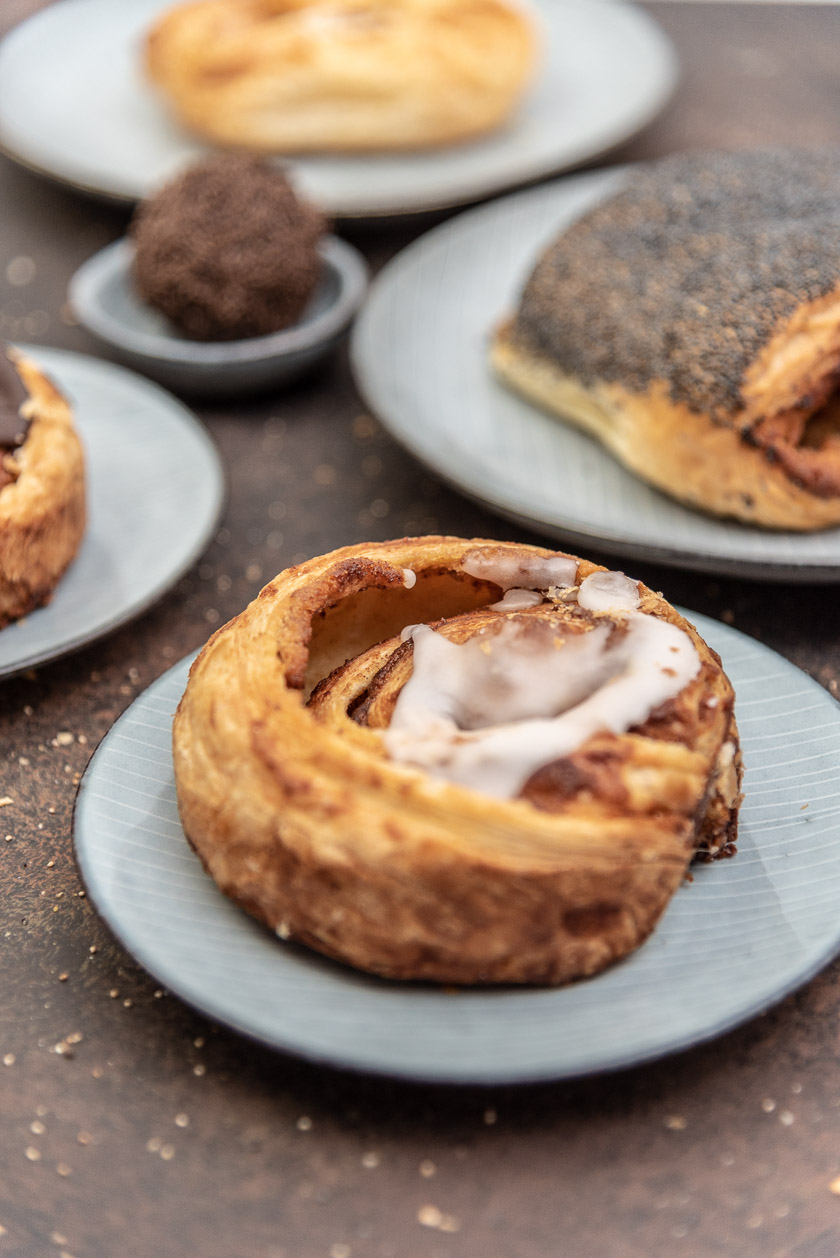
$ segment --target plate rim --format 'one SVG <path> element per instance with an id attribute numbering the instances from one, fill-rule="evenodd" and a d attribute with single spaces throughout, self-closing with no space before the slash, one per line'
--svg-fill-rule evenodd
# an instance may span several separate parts
<path id="1" fill-rule="evenodd" d="M 157 603 L 194 565 L 206 549 L 216 530 L 225 510 L 229 494 L 228 478 L 218 448 L 206 428 L 192 411 L 160 385 L 126 367 L 83 353 L 58 347 L 17 343 L 21 350 L 39 360 L 55 355 L 94 364 L 108 373 L 114 372 L 137 379 L 150 389 L 163 395 L 181 411 L 179 417 L 209 456 L 208 462 L 214 469 L 214 491 L 213 508 L 203 529 L 183 561 L 164 579 L 158 581 L 141 596 L 130 601 L 120 613 L 99 622 L 95 628 L 75 635 L 53 649 L 47 648 L 34 651 L 12 663 L 0 665 L 0 684 L 17 676 L 29 669 L 60 660 L 104 638 L 142 615 Z M 72 563 L 61 579 L 62 583 L 73 579 Z M 48 603 L 35 610 L 49 613 L 51 607 Z M 46 363 L 47 372 L 53 370 Z"/>
<path id="2" fill-rule="evenodd" d="M 840 552 L 835 562 L 767 560 L 744 554 L 711 554 L 701 548 L 687 550 L 646 540 L 627 539 L 611 528 L 596 529 L 579 520 L 566 523 L 531 514 L 499 492 L 499 486 L 487 487 L 480 476 L 466 477 L 460 460 L 457 470 L 448 466 L 445 454 L 433 456 L 415 436 L 415 427 L 395 418 L 382 398 L 375 343 L 370 329 L 378 304 L 399 285 L 407 291 L 413 269 L 448 236 L 458 234 L 483 217 L 489 220 L 514 211 L 524 202 L 557 195 L 560 199 L 588 186 L 617 184 L 640 163 L 595 168 L 521 189 L 463 211 L 428 230 L 390 259 L 371 281 L 365 302 L 351 331 L 349 352 L 352 375 L 357 389 L 366 406 L 395 440 L 423 465 L 465 497 L 522 526 L 563 541 L 598 547 L 618 556 L 717 575 L 763 580 L 834 584 L 840 582 Z M 671 505 L 692 513 L 702 522 L 707 517 L 640 481 L 641 485 L 664 498 Z M 840 526 L 814 534 L 781 530 L 781 535 L 805 539 L 835 531 L 840 539 Z M 621 467 L 614 457 L 595 441 L 598 454 Z M 743 526 L 758 535 L 771 538 L 774 531 Z M 548 415 L 536 405 L 519 398 L 533 413 Z M 736 525 L 740 522 L 710 517 L 710 522 Z M 562 432 L 562 421 L 555 420 Z"/>
<path id="3" fill-rule="evenodd" d="M 143 951 L 100 899 L 96 870 L 85 849 L 80 818 L 93 791 L 99 756 L 114 731 L 145 698 L 162 689 L 182 670 L 185 678 L 199 651 L 189 653 L 166 670 L 128 706 L 99 743 L 84 772 L 74 803 L 72 823 L 73 850 L 80 876 L 94 908 L 122 947 L 150 976 L 191 1009 L 266 1048 L 320 1065 L 359 1075 L 397 1080 L 407 1084 L 443 1086 L 523 1086 L 573 1081 L 633 1069 L 698 1048 L 753 1020 L 804 986 L 840 954 L 840 924 L 811 960 L 779 987 L 745 1003 L 696 1032 L 688 1032 L 674 1039 L 663 1038 L 658 1044 L 631 1054 L 616 1052 L 589 1068 L 561 1069 L 545 1065 L 528 1068 L 507 1065 L 467 1070 L 435 1062 L 424 1070 L 398 1062 L 372 1060 L 356 1051 L 349 1058 L 339 1050 L 319 1049 L 301 1041 L 300 1037 L 266 1034 L 224 1011 L 224 1000 L 217 1002 L 212 988 L 197 994 L 188 982 L 186 993 L 166 970 L 149 963 Z M 782 661 L 826 706 L 840 722 L 840 710 L 830 694 L 813 677 L 777 651 L 741 631 L 705 615 L 677 607 L 706 636 L 710 626 L 727 641 L 746 643 L 754 654 Z M 217 887 L 214 892 L 224 900 L 223 894 Z M 411 984 L 397 984 L 401 990 Z"/>
<path id="4" fill-rule="evenodd" d="M 123 236 L 94 253 L 79 266 L 68 282 L 68 298 L 80 321 L 90 332 L 104 342 L 139 357 L 199 371 L 203 368 L 214 371 L 284 359 L 328 345 L 346 329 L 363 301 L 368 283 L 368 266 L 362 254 L 351 244 L 328 232 L 317 246 L 325 269 L 337 278 L 338 294 L 334 302 L 304 324 L 296 324 L 262 336 L 215 342 L 197 341 L 135 329 L 105 313 L 100 299 L 103 283 L 113 276 L 124 277 L 129 271 L 136 250 L 129 237 Z"/>
<path id="5" fill-rule="evenodd" d="M 571 152 L 557 161 L 534 160 L 528 168 L 501 178 L 478 177 L 455 193 L 432 195 L 406 205 L 405 200 L 364 207 L 342 206 L 339 198 L 333 203 L 322 202 L 323 206 L 334 220 L 354 222 L 395 219 L 416 215 L 426 215 L 466 206 L 578 167 L 604 157 L 642 131 L 661 113 L 675 93 L 681 74 L 681 62 L 673 42 L 656 18 L 631 0 L 562 0 L 564 5 L 587 13 L 596 2 L 606 14 L 611 10 L 621 12 L 622 18 L 633 22 L 650 49 L 650 80 L 643 95 L 629 112 L 625 103 L 594 143 L 569 145 Z M 112 205 L 124 207 L 134 205 L 148 193 L 125 192 L 57 171 L 28 154 L 3 134 L 3 116 L 0 112 L 0 153 L 17 165 L 60 186 Z M 32 23 L 49 21 L 50 7 L 36 12 L 15 25 L 0 41 L 0 58 L 19 30 Z M 279 160 L 294 170 L 296 158 L 280 156 Z M 64 4 L 83 3 L 87 0 L 64 0 Z M 207 152 L 215 151 L 211 144 L 203 144 Z"/>

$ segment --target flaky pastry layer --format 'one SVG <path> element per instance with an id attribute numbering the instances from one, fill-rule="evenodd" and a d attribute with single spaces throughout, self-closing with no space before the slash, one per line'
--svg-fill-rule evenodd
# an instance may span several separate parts
<path id="1" fill-rule="evenodd" d="M 603 730 L 573 753 L 533 773 L 518 798 L 493 799 L 390 758 L 383 739 L 390 699 L 379 692 L 372 712 L 370 686 L 378 677 L 392 697 L 406 680 L 404 626 L 425 622 L 468 636 L 478 625 L 515 616 L 489 608 L 501 595 L 496 583 L 467 575 L 462 565 L 467 554 L 533 559 L 555 553 L 514 543 L 431 537 L 343 548 L 279 574 L 243 613 L 214 635 L 194 664 L 172 728 L 178 806 L 186 835 L 223 891 L 284 938 L 294 938 L 340 960 L 384 976 L 464 983 L 503 982 L 559 983 L 596 972 L 635 948 L 652 929 L 697 851 L 727 850 L 736 834 L 741 768 L 731 688 L 716 656 L 664 599 L 640 585 L 641 610 L 684 629 L 701 661 L 696 677 L 642 725 L 618 736 Z M 549 598 L 526 614 L 547 617 L 556 633 L 590 631 L 599 614 Z M 577 580 L 603 569 L 579 559 Z M 417 582 L 407 589 L 409 568 Z"/>
<path id="2" fill-rule="evenodd" d="M 86 524 L 84 456 L 68 401 L 30 358 L 15 356 L 18 371 L 30 396 L 22 411 L 29 424 L 24 444 L 4 461 L 15 478 L 0 489 L 0 628 L 47 602 L 77 552 Z"/>
<path id="3" fill-rule="evenodd" d="M 532 73 L 536 42 L 530 20 L 503 0 L 194 0 L 165 12 L 147 37 L 147 71 L 184 126 L 220 145 L 271 153 L 400 149 L 449 144 L 500 127 L 516 105 Z"/>
<path id="4" fill-rule="evenodd" d="M 498 377 L 530 401 L 590 434 L 641 479 L 691 507 L 769 528 L 809 531 L 840 523 L 840 491 L 825 495 L 808 490 L 779 453 L 768 454 L 768 447 L 746 437 L 734 426 L 719 423 L 670 398 L 665 381 L 654 381 L 645 393 L 636 393 L 609 381 L 588 384 L 565 372 L 549 358 L 532 353 L 510 336 L 509 324 L 497 329 L 490 351 L 491 364 Z"/>

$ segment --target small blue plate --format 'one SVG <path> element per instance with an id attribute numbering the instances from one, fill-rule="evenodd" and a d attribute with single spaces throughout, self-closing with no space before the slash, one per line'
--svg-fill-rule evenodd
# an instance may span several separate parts
<path id="1" fill-rule="evenodd" d="M 132 282 L 133 243 L 125 237 L 93 255 L 72 276 L 69 287 L 69 301 L 81 324 L 118 359 L 176 392 L 208 396 L 227 396 L 257 392 L 290 383 L 334 349 L 361 304 L 367 287 L 367 265 L 357 250 L 337 237 L 327 236 L 319 247 L 323 265 L 321 280 L 300 320 L 290 327 L 265 336 L 225 342 L 202 342 L 183 337 L 164 316 L 141 301 Z"/>

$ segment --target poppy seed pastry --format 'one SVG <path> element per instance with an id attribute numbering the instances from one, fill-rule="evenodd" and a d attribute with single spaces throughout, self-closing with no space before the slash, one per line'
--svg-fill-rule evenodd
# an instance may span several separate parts
<path id="1" fill-rule="evenodd" d="M 84 459 L 69 402 L 31 360 L 11 348 L 0 344 L 0 628 L 47 602 L 78 549 L 86 521 Z"/>
<path id="2" fill-rule="evenodd" d="M 536 40 L 530 19 L 506 0 L 192 0 L 164 12 L 149 33 L 146 50 L 146 70 L 181 123 L 218 146 L 270 153 L 342 152 L 410 149 L 465 140 L 499 127 L 515 108 L 532 74 Z"/>
<path id="3" fill-rule="evenodd" d="M 835 392 L 840 374 L 840 149 L 690 153 L 632 169 L 617 192 L 581 216 L 543 252 L 526 283 L 515 313 L 495 332 L 490 359 L 500 378 L 531 400 L 591 433 L 640 478 L 696 508 L 767 527 L 809 530 L 840 523 L 840 405 Z"/>
<path id="4" fill-rule="evenodd" d="M 731 855 L 737 831 L 741 768 L 732 689 L 715 654 L 662 597 L 625 576 L 568 555 L 528 545 L 446 537 L 424 537 L 346 547 L 280 573 L 245 611 L 214 635 L 194 664 L 172 728 L 177 800 L 185 834 L 222 891 L 284 939 L 293 938 L 330 956 L 383 976 L 463 983 L 559 983 L 596 973 L 637 947 L 652 930 L 696 854 Z"/>
<path id="5" fill-rule="evenodd" d="M 217 154 L 195 163 L 140 205 L 130 227 L 135 244 L 134 281 L 140 298 L 166 315 L 188 337 L 203 341 L 241 339 L 270 334 L 297 322 L 316 287 L 322 271 L 318 245 L 326 230 L 326 220 L 316 208 L 297 196 L 283 171 L 263 160 L 243 154 Z"/>

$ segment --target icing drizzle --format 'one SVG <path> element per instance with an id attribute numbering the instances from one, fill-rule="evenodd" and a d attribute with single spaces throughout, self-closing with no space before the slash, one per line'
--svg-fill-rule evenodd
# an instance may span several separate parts
<path id="1" fill-rule="evenodd" d="M 618 734 L 644 722 L 656 707 L 678 694 L 700 669 L 699 657 L 688 635 L 676 626 L 639 611 L 638 585 L 621 573 L 594 573 L 580 584 L 578 604 L 597 615 L 592 627 L 553 624 L 550 617 L 511 616 L 458 644 L 424 625 L 407 626 L 402 636 L 413 640 L 413 672 L 398 698 L 384 739 L 391 758 L 423 769 L 435 776 L 498 798 L 515 798 L 537 768 L 574 752 L 595 734 L 606 730 Z M 526 580 L 556 586 L 557 565 L 527 574 L 505 561 L 500 572 L 489 555 L 486 564 L 470 561 L 469 573 L 495 582 L 521 596 Z M 576 563 L 568 561 L 566 581 L 575 579 Z M 514 610 L 505 597 L 496 607 Z"/>

